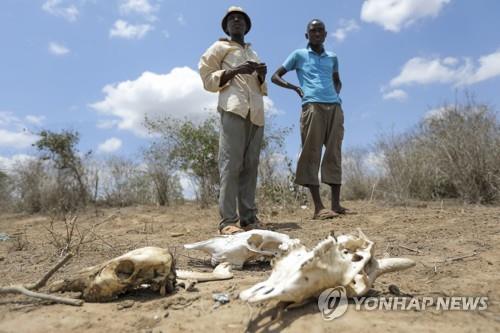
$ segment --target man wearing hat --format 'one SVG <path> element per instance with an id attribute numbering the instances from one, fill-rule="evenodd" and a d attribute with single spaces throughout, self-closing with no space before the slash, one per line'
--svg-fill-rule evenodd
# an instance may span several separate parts
<path id="1" fill-rule="evenodd" d="M 199 63 L 199 69 L 204 87 L 207 91 L 218 92 L 218 109 L 221 119 L 219 147 L 219 161 L 220 183 L 219 210 L 221 218 L 219 229 L 220 234 L 231 234 L 260 227 L 255 202 L 255 197 L 260 149 L 263 137 L 264 115 L 263 96 L 267 95 L 267 87 L 265 81 L 267 70 L 266 65 L 261 62 L 249 43 L 245 42 L 244 38 L 251 28 L 251 20 L 241 7 L 230 7 L 222 21 L 222 30 L 230 37 L 221 39 L 210 46 L 202 56 Z"/>

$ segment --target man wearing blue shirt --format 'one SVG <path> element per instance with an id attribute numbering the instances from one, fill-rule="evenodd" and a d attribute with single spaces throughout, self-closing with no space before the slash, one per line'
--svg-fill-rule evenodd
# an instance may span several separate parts
<path id="1" fill-rule="evenodd" d="M 344 134 L 344 118 L 339 95 L 342 85 L 339 74 L 337 56 L 333 53 L 325 50 L 323 44 L 327 34 L 324 23 L 317 19 L 313 19 L 307 26 L 306 38 L 309 42 L 307 48 L 293 51 L 278 70 L 273 75 L 272 82 L 282 87 L 293 90 L 302 98 L 301 131 L 302 149 L 297 166 L 295 183 L 308 187 L 312 196 L 315 208 L 313 219 L 328 219 L 347 212 L 345 208 L 340 205 L 341 171 L 341 147 Z M 321 181 L 331 186 L 332 195 L 331 209 L 326 209 L 322 202 L 320 195 L 318 173 L 321 165 Z M 284 80 L 283 75 L 292 70 L 296 71 L 300 87 L 294 85 Z M 325 146 L 325 152 L 322 160 L 321 155 L 323 146 Z"/>

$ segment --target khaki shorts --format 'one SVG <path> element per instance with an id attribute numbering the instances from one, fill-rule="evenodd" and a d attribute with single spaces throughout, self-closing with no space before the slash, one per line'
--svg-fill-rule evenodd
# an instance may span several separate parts
<path id="1" fill-rule="evenodd" d="M 342 177 L 341 156 L 341 148 L 344 135 L 344 117 L 342 107 L 338 104 L 308 103 L 303 105 L 300 123 L 301 127 L 301 133 L 302 149 L 298 160 L 295 183 L 305 186 L 310 185 L 319 185 L 318 173 L 321 165 L 321 182 L 328 184 L 341 184 Z M 325 152 L 322 159 L 322 151 L 324 145 L 325 147 Z"/>

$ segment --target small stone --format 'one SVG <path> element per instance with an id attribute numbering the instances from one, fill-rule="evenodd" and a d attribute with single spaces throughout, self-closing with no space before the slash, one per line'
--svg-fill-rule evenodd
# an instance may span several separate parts
<path id="1" fill-rule="evenodd" d="M 221 304 L 224 304 L 229 303 L 230 299 L 229 300 L 229 295 L 225 293 L 214 293 L 212 296 L 213 300 Z"/>
<path id="2" fill-rule="evenodd" d="M 167 318 L 169 316 L 169 312 L 167 311 L 166 311 L 163 316 L 163 318 Z"/>

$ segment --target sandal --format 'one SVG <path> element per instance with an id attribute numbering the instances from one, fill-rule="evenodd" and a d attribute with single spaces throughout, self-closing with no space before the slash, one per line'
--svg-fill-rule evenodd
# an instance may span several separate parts
<path id="1" fill-rule="evenodd" d="M 241 227 L 244 231 L 248 231 L 258 229 L 262 230 L 266 230 L 267 229 L 266 225 L 259 220 L 259 218 L 255 217 L 254 221 L 251 223 L 246 224 L 241 226 Z M 241 225 L 241 221 L 240 224 Z"/>
<path id="2" fill-rule="evenodd" d="M 260 230 L 267 230 L 267 227 L 263 224 L 259 222 L 255 222 L 250 224 L 249 224 L 242 227 L 244 231 L 248 231 L 257 229 Z"/>
<path id="3" fill-rule="evenodd" d="M 356 213 L 357 212 L 353 212 L 349 209 L 340 206 L 338 209 L 334 210 L 333 211 L 338 214 L 345 215 L 355 215 Z"/>
<path id="4" fill-rule="evenodd" d="M 243 232 L 246 231 L 236 225 L 228 225 L 219 230 L 219 234 L 222 235 L 234 235 L 234 234 Z"/>
<path id="5" fill-rule="evenodd" d="M 321 209 L 318 213 L 314 214 L 312 219 L 315 220 L 322 220 L 331 219 L 338 216 L 339 215 L 338 213 L 328 209 L 324 208 L 325 209 Z"/>

